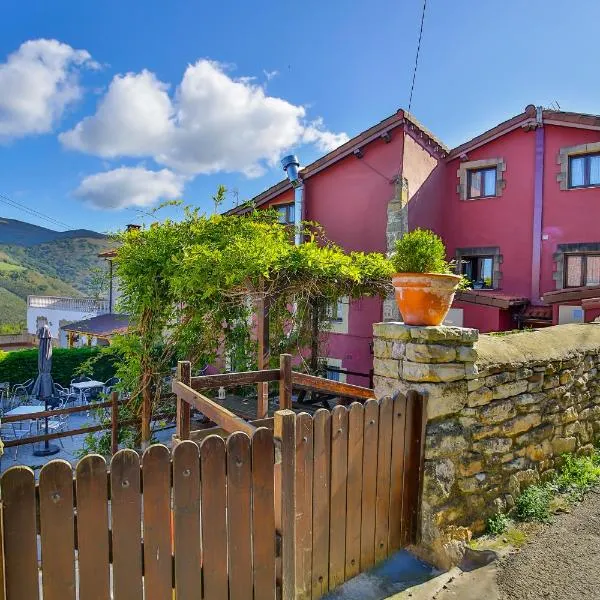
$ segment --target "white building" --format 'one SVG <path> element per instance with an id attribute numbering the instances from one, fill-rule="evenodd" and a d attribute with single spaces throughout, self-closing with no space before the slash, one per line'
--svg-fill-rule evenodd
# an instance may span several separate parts
<path id="1" fill-rule="evenodd" d="M 61 326 L 111 312 L 109 300 L 98 300 L 91 298 L 80 298 L 49 296 L 41 296 L 29 295 L 27 302 L 27 331 L 32 334 L 36 334 L 39 328 L 45 323 L 49 326 L 52 337 L 60 347 L 67 347 L 66 333 L 60 330 Z"/>

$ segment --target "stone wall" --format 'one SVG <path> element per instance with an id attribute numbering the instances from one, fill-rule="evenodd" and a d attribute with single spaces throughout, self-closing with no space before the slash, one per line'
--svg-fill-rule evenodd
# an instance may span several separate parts
<path id="1" fill-rule="evenodd" d="M 568 452 L 589 453 L 600 436 L 600 324 L 575 324 L 500 336 L 479 335 L 477 330 L 452 327 L 412 327 L 399 323 L 379 323 L 374 325 L 374 353 L 375 389 L 378 396 L 415 389 L 427 394 L 428 401 L 422 513 L 422 535 L 424 546 L 437 563 L 448 564 L 457 558 L 462 542 L 483 531 L 487 517 L 514 504 L 515 498 L 525 486 L 551 476 L 562 454 Z"/>

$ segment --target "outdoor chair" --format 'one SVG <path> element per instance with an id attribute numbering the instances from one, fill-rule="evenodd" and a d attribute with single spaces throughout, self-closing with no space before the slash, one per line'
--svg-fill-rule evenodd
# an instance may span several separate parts
<path id="1" fill-rule="evenodd" d="M 70 403 L 75 404 L 79 396 L 71 390 L 57 383 L 54 384 L 55 389 L 55 393 L 60 399 L 61 403 L 68 404 Z"/>
<path id="2" fill-rule="evenodd" d="M 23 383 L 17 384 L 13 387 L 11 400 L 15 404 L 21 403 L 28 402 L 34 385 L 34 379 L 29 379 Z"/>
<path id="3" fill-rule="evenodd" d="M 29 419 L 29 420 L 20 421 L 6 424 L 3 424 L 1 428 L 1 436 L 4 441 L 22 440 L 22 439 L 30 436 L 33 423 L 33 421 Z M 14 462 L 17 460 L 18 451 L 20 446 L 18 444 L 15 448 Z"/>
<path id="4" fill-rule="evenodd" d="M 104 381 L 103 393 L 108 394 L 112 392 L 114 387 L 121 381 L 118 377 L 110 377 L 105 383 Z"/>
<path id="5" fill-rule="evenodd" d="M 48 418 L 48 434 L 56 433 L 68 430 L 69 414 L 60 414 Z M 46 424 L 45 419 L 38 419 L 38 430 L 45 432 Z M 66 403 L 62 401 L 57 408 L 62 409 L 66 408 Z M 61 438 L 57 438 L 63 448 L 65 447 Z"/>
<path id="6" fill-rule="evenodd" d="M 70 383 L 70 391 L 83 401 L 89 402 L 89 392 L 85 391 L 81 393 L 71 386 L 75 383 L 79 383 L 87 381 L 91 381 L 91 378 L 87 376 L 79 376 L 72 379 Z"/>

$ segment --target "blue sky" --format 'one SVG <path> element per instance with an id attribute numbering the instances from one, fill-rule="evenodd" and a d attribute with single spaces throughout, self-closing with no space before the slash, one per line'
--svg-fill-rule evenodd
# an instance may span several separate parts
<path id="1" fill-rule="evenodd" d="M 277 159 L 292 149 L 306 165 L 332 147 L 407 105 L 422 4 L 422 0 L 312 0 L 301 3 L 164 0 L 104 0 L 100 2 L 29 0 L 4 0 L 0 25 L 0 193 L 71 226 L 110 231 L 147 218 L 140 214 L 161 199 L 181 196 L 187 202 L 212 211 L 210 198 L 219 182 L 236 191 L 241 200 L 251 197 L 283 177 Z M 550 105 L 556 101 L 563 110 L 600 113 L 600 81 L 595 75 L 600 4 L 595 0 L 502 0 L 429 0 L 412 109 L 418 119 L 451 147 L 519 112 L 529 103 Z M 53 225 L 0 203 L 0 216 L 24 219 L 46 226 Z M 163 212 L 177 216 L 175 208 Z"/>

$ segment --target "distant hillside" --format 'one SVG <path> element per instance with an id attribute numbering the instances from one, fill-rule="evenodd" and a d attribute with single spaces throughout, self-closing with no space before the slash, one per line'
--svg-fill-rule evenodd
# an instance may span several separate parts
<path id="1" fill-rule="evenodd" d="M 32 246 L 38 244 L 64 239 L 79 238 L 90 238 L 105 239 L 106 235 L 89 230 L 82 229 L 60 232 L 18 220 L 2 218 L 0 216 L 0 244 L 12 244 L 24 246 Z"/>
<path id="2" fill-rule="evenodd" d="M 104 291 L 98 287 L 98 277 L 95 272 L 104 273 L 107 269 L 106 261 L 97 257 L 98 253 L 111 247 L 111 242 L 105 235 L 86 230 L 78 230 L 59 232 L 16 220 L 0 218 L 0 331 L 10 328 L 19 329 L 26 320 L 26 300 L 28 295 L 86 296 L 104 295 Z"/>

